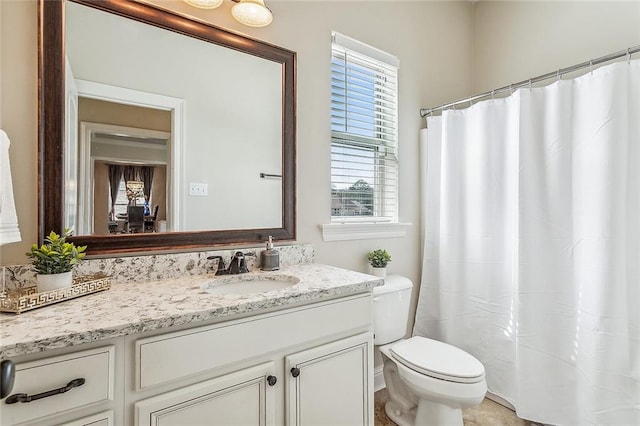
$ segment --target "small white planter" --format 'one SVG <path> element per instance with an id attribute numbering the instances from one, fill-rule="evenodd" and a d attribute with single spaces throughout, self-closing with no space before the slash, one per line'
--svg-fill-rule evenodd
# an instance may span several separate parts
<path id="1" fill-rule="evenodd" d="M 51 291 L 63 288 L 71 287 L 73 280 L 72 271 L 68 271 L 70 272 L 55 274 L 37 274 L 37 286 L 40 293 L 48 291 Z"/>
<path id="2" fill-rule="evenodd" d="M 381 278 L 385 278 L 386 276 L 387 268 L 385 267 L 373 267 L 372 265 L 371 270 L 372 271 L 371 274 L 373 275 Z"/>

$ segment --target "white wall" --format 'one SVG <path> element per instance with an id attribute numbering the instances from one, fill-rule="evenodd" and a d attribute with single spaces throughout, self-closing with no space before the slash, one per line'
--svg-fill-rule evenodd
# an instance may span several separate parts
<path id="1" fill-rule="evenodd" d="M 473 92 L 479 93 L 550 72 L 640 44 L 640 0 L 624 1 L 587 1 L 479 2 L 474 5 L 473 56 Z"/>
<path id="2" fill-rule="evenodd" d="M 24 254 L 33 242 L 37 241 L 38 196 L 37 173 L 37 10 L 35 1 L 24 2 L 18 1 L 0 1 L 0 51 L 2 56 L 0 76 L 1 80 L 0 107 L 2 112 L 0 127 L 7 132 L 11 141 L 10 154 L 15 201 L 22 242 L 9 244 L 0 248 L 0 264 L 26 263 L 26 258 Z"/>

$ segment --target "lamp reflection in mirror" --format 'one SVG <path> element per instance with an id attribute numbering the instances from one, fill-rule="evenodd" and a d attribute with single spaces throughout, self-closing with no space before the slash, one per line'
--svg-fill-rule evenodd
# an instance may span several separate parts
<path id="1" fill-rule="evenodd" d="M 271 12 L 266 6 L 263 0 L 231 0 L 236 2 L 231 11 L 233 17 L 239 22 L 248 26 L 255 27 L 263 27 L 268 25 L 273 21 L 273 16 Z M 205 9 L 213 9 L 219 7 L 223 2 L 223 0 L 183 0 L 188 4 L 195 7 Z"/>
<path id="2" fill-rule="evenodd" d="M 136 200 L 139 198 L 144 196 L 144 182 L 140 181 L 126 181 L 126 189 L 127 197 L 129 201 L 129 205 L 136 205 Z"/>

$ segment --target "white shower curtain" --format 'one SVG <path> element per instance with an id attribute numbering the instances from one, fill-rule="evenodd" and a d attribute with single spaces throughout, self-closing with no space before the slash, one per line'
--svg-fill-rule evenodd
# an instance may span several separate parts
<path id="1" fill-rule="evenodd" d="M 428 120 L 426 158 L 423 272 L 414 333 L 446 341 L 473 354 L 485 365 L 489 391 L 513 404 L 520 417 L 544 423 L 571 425 L 640 425 L 640 60 L 611 64 L 572 80 L 560 80 L 544 88 L 520 89 L 508 98 L 482 102 L 464 110 L 449 111 Z"/>

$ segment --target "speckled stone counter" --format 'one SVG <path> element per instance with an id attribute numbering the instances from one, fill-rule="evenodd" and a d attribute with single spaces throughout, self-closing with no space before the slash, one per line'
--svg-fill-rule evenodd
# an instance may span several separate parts
<path id="1" fill-rule="evenodd" d="M 137 282 L 115 283 L 109 290 L 38 309 L 18 315 L 0 312 L 0 357 L 9 357 L 90 342 L 125 335 L 197 322 L 216 320 L 229 320 L 237 317 L 255 314 L 370 291 L 373 287 L 384 284 L 381 278 L 320 264 L 308 263 L 286 266 L 276 272 L 250 272 L 245 278 L 260 275 L 288 275 L 299 279 L 299 283 L 287 288 L 270 292 L 241 295 L 212 295 L 203 289 L 204 284 L 225 278 L 211 274 L 188 276 L 159 280 L 145 280 Z"/>
<path id="2" fill-rule="evenodd" d="M 113 283 L 135 282 L 157 280 L 190 276 L 197 276 L 209 273 L 215 272 L 218 263 L 207 258 L 213 255 L 221 256 L 227 265 L 236 250 L 226 249 L 209 251 L 160 254 L 86 259 L 74 268 L 74 276 L 90 275 L 98 273 L 110 276 Z M 313 263 L 314 257 L 313 246 L 306 244 L 276 246 L 276 250 L 280 253 L 280 267 L 306 263 Z M 7 279 L 6 285 L 8 289 L 15 289 L 35 285 L 35 272 L 30 264 L 10 265 L 4 268 Z M 249 270 L 257 269 L 259 260 L 257 256 L 248 256 L 246 259 Z M 242 247 L 242 252 L 253 252 L 257 255 L 265 247 Z"/>

